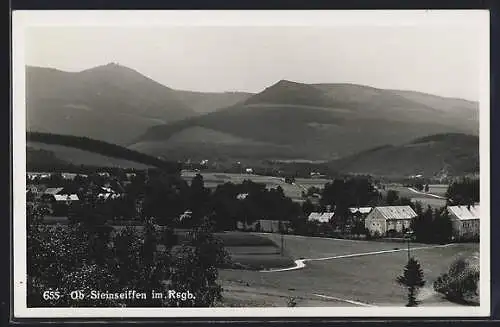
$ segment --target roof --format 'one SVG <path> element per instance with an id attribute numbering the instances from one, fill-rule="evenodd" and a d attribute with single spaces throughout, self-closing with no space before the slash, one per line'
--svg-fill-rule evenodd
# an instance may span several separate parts
<path id="1" fill-rule="evenodd" d="M 372 211 L 372 207 L 351 207 L 349 209 L 351 213 L 356 213 L 358 212 L 363 214 L 367 214 L 371 212 Z"/>
<path id="2" fill-rule="evenodd" d="M 449 206 L 448 208 L 448 212 L 453 216 L 459 219 L 460 220 L 468 220 L 479 219 L 480 217 L 480 208 L 479 204 L 475 205 L 471 205 L 470 208 L 467 206 L 461 205 L 463 206 Z"/>
<path id="3" fill-rule="evenodd" d="M 110 187 L 101 187 L 101 189 L 107 193 L 117 193 Z"/>
<path id="4" fill-rule="evenodd" d="M 308 216 L 308 220 L 310 221 L 314 221 L 323 222 L 321 223 L 329 222 L 330 220 L 334 215 L 334 213 L 332 212 L 325 212 L 323 213 L 313 212 Z"/>
<path id="5" fill-rule="evenodd" d="M 61 187 L 57 187 L 59 188 L 47 188 L 44 193 L 46 194 L 53 195 L 57 194 L 63 190 L 65 188 Z"/>
<path id="6" fill-rule="evenodd" d="M 417 217 L 417 215 L 413 209 L 409 206 L 382 206 L 380 207 L 376 207 L 372 210 L 374 211 L 378 211 L 386 220 L 389 219 L 410 219 L 416 217 Z"/>
<path id="7" fill-rule="evenodd" d="M 99 198 L 105 199 L 112 198 L 110 199 L 115 199 L 120 197 L 120 195 L 115 193 L 100 193 L 96 196 Z"/>
<path id="8" fill-rule="evenodd" d="M 237 199 L 240 200 L 246 199 L 249 194 L 247 193 L 241 193 L 237 195 Z"/>
<path id="9" fill-rule="evenodd" d="M 55 194 L 53 195 L 56 201 L 78 201 L 79 199 L 77 195 L 76 194 L 64 195 Z"/>

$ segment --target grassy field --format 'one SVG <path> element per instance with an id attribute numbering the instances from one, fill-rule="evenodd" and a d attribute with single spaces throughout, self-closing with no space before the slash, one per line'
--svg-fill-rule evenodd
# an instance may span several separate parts
<path id="1" fill-rule="evenodd" d="M 446 200 L 435 198 L 413 197 L 415 198 L 411 198 L 412 202 L 417 202 L 417 201 L 421 203 L 423 208 L 427 208 L 427 206 L 429 206 L 434 209 L 438 209 L 444 207 L 446 204 Z"/>
<path id="2" fill-rule="evenodd" d="M 444 197 L 448 188 L 448 185 L 446 184 L 430 184 L 429 187 L 429 193 L 430 193 Z"/>
<path id="3" fill-rule="evenodd" d="M 316 259 L 341 255 L 399 249 L 402 251 L 347 258 L 340 258 L 321 261 L 308 261 L 303 269 L 277 272 L 266 272 L 243 270 L 221 270 L 220 277 L 225 291 L 224 296 L 230 304 L 240 303 L 255 306 L 263 305 L 286 306 L 286 298 L 297 297 L 297 306 L 313 305 L 318 306 L 349 306 L 353 304 L 345 301 L 355 301 L 372 305 L 404 305 L 406 300 L 406 291 L 395 282 L 395 278 L 400 275 L 407 260 L 406 244 L 402 243 L 324 239 L 285 235 L 285 252 L 295 260 L 306 258 Z M 423 305 L 453 305 L 433 292 L 432 283 L 442 273 L 447 271 L 451 262 L 459 256 L 470 256 L 478 251 L 478 244 L 456 244 L 452 246 L 426 249 L 414 249 L 412 253 L 421 263 L 427 284 L 420 293 L 419 298 Z M 258 234 L 279 244 L 280 235 L 270 234 Z M 338 299 L 333 301 L 319 297 L 320 294 Z M 412 244 L 412 248 L 427 246 L 421 244 Z M 260 293 L 263 299 L 260 303 L 259 298 L 254 295 Z"/>
<path id="4" fill-rule="evenodd" d="M 314 186 L 322 189 L 329 180 L 325 179 L 316 179 L 298 178 L 294 184 L 285 183 L 284 179 L 277 177 L 248 174 L 222 173 L 210 173 L 202 172 L 201 174 L 204 179 L 205 187 L 214 189 L 218 185 L 230 182 L 236 184 L 241 183 L 247 179 L 257 183 L 265 184 L 267 188 L 275 188 L 280 185 L 283 190 L 285 195 L 295 200 L 298 200 L 302 198 L 302 191 L 307 191 L 308 188 Z M 186 181 L 190 182 L 192 178 L 197 174 L 191 171 L 183 171 L 182 176 Z"/>
<path id="5" fill-rule="evenodd" d="M 292 257 L 285 253 L 282 256 L 280 249 L 277 244 L 271 239 L 261 235 L 252 234 L 241 232 L 227 232 L 223 233 L 215 233 L 223 242 L 226 249 L 229 253 L 233 263 L 237 265 L 238 267 L 250 270 L 260 270 L 278 267 L 288 267 L 294 264 Z"/>
<path id="6" fill-rule="evenodd" d="M 422 203 L 423 207 L 431 206 L 431 208 L 443 208 L 446 204 L 446 199 L 437 197 L 444 197 L 448 186 L 446 185 L 439 185 L 429 185 L 429 190 L 428 194 L 422 193 L 416 193 L 412 191 L 407 187 L 401 186 L 388 186 L 385 191 L 381 194 L 386 195 L 388 190 L 393 190 L 397 191 L 399 196 L 409 198 L 413 201 L 418 201 Z"/>

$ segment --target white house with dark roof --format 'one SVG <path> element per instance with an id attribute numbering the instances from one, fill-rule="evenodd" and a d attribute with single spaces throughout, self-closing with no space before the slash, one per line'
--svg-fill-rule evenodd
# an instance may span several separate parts
<path id="1" fill-rule="evenodd" d="M 323 223 L 328 223 L 334 217 L 334 213 L 332 212 L 312 212 L 308 217 L 308 221 L 313 221 Z"/>
<path id="2" fill-rule="evenodd" d="M 63 202 L 69 203 L 73 201 L 79 201 L 78 195 L 73 193 L 67 193 L 63 187 L 58 187 L 56 188 L 49 188 L 45 189 L 44 194 L 43 192 L 42 198 L 48 201 Z"/>
<path id="3" fill-rule="evenodd" d="M 365 220 L 365 229 L 366 227 L 372 236 L 377 234 L 381 236 L 385 235 L 391 231 L 398 233 L 401 233 L 410 228 L 412 220 L 418 216 L 410 206 L 381 206 L 379 207 L 375 207 L 368 215 Z"/>
<path id="4" fill-rule="evenodd" d="M 351 214 L 358 214 L 358 213 L 363 215 L 367 215 L 368 214 L 372 211 L 372 207 L 350 207 L 349 210 Z"/>
<path id="5" fill-rule="evenodd" d="M 448 206 L 448 210 L 449 216 L 452 222 L 453 229 L 453 233 L 454 237 L 461 239 L 473 239 L 479 237 L 480 229 L 480 208 L 479 204 L 478 204 L 468 206 L 466 205 Z"/>
<path id="6" fill-rule="evenodd" d="M 116 191 L 110 187 L 108 186 L 103 186 L 102 188 L 101 186 L 98 195 L 96 196 L 100 199 L 106 200 L 111 199 L 116 199 L 121 197 L 121 194 Z"/>
<path id="7" fill-rule="evenodd" d="M 250 193 L 242 193 L 238 194 L 236 198 L 239 200 L 243 200 L 247 198 L 249 194 Z"/>

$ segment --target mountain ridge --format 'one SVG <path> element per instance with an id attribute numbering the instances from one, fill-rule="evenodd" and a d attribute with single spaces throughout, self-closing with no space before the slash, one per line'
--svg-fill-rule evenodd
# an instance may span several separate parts
<path id="1" fill-rule="evenodd" d="M 51 132 L 91 137 L 121 144 L 128 142 L 130 138 L 141 134 L 150 127 L 155 125 L 174 121 L 195 115 L 194 111 L 177 99 L 171 89 L 160 84 L 132 69 L 106 65 L 78 72 L 65 72 L 54 68 L 26 67 L 26 83 L 27 129 L 32 131 Z"/>
<path id="2" fill-rule="evenodd" d="M 463 99 L 447 98 L 415 91 L 394 90 L 349 83 L 322 83 L 310 84 L 281 79 L 258 93 L 238 92 L 202 92 L 173 89 L 155 81 L 134 69 L 111 63 L 75 72 L 67 72 L 54 68 L 27 66 L 27 130 L 90 137 L 144 151 L 154 156 L 165 156 L 175 149 L 181 157 L 183 146 L 187 152 L 206 156 L 219 152 L 229 157 L 245 155 L 245 151 L 259 158 L 264 158 L 275 151 L 280 159 L 332 160 L 385 144 L 408 142 L 416 138 L 439 133 L 452 133 L 479 134 L 479 114 L 478 103 Z"/>
<path id="3" fill-rule="evenodd" d="M 235 105 L 200 116 L 193 117 L 174 123 L 154 126 L 133 141 L 129 146 L 138 146 L 145 151 L 157 151 L 163 145 L 165 149 L 174 146 L 170 140 L 175 134 L 196 127 L 200 127 L 224 133 L 243 140 L 240 144 L 242 148 L 254 142 L 264 142 L 295 149 L 298 156 L 307 153 L 304 159 L 317 160 L 328 160 L 352 154 L 388 143 L 410 141 L 415 138 L 444 132 L 455 133 L 478 134 L 478 106 L 465 102 L 460 102 L 461 107 L 455 113 L 451 108 L 457 104 L 436 96 L 430 98 L 423 93 L 400 94 L 395 91 L 357 85 L 332 83 L 328 84 L 307 84 L 284 80 L 280 80 L 262 91 Z M 186 145 L 203 152 L 203 146 L 191 140 Z M 148 142 L 157 143 L 149 147 Z M 263 148 L 261 152 L 269 152 Z M 256 151 L 253 144 L 252 151 Z"/>

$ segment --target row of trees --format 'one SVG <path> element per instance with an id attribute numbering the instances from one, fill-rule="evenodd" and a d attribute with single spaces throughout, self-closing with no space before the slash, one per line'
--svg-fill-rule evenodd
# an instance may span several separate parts
<path id="1" fill-rule="evenodd" d="M 252 223 L 260 219 L 266 219 L 282 221 L 290 220 L 301 215 L 301 210 L 300 206 L 284 195 L 283 189 L 279 186 L 273 189 L 267 189 L 264 184 L 260 184 L 247 180 L 240 184 L 227 183 L 222 185 L 219 185 L 211 195 L 211 203 L 206 206 L 206 210 L 210 211 L 218 229 L 223 230 L 230 230 L 235 229 L 238 221 L 248 224 Z"/>
<path id="2" fill-rule="evenodd" d="M 412 221 L 411 228 L 413 230 L 416 241 L 424 243 L 445 243 L 450 241 L 453 233 L 453 226 L 446 207 L 433 210 L 430 206 L 424 211 L 420 203 L 416 202 L 413 207 L 418 216 Z"/>
<path id="3" fill-rule="evenodd" d="M 449 186 L 446 193 L 447 202 L 451 205 L 472 205 L 480 201 L 480 183 L 479 179 L 475 178 L 462 178 L 462 179 L 452 182 Z"/>

